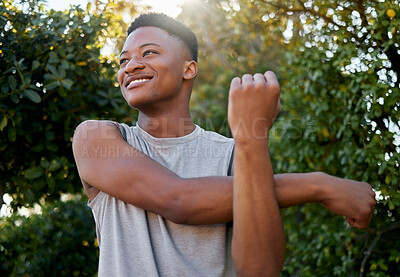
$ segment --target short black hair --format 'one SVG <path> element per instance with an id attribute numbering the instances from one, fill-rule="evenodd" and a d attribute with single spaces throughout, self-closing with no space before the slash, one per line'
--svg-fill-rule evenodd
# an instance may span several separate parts
<path id="1" fill-rule="evenodd" d="M 160 13 L 146 13 L 148 14 L 143 14 L 136 18 L 131 24 L 127 31 L 127 35 L 128 35 L 137 29 L 141 27 L 145 27 L 147 26 L 152 27 L 156 27 L 164 30 L 168 32 L 172 36 L 182 41 L 189 51 L 193 60 L 197 62 L 198 54 L 198 45 L 196 37 L 192 30 L 182 23 L 164 14 Z"/>

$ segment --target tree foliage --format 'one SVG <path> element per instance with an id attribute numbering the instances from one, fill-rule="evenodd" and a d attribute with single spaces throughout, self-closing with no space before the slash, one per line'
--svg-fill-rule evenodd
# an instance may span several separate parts
<path id="1" fill-rule="evenodd" d="M 1 229 L 0 236 L 0 272 L 1 276 L 94 276 L 97 271 L 98 257 L 98 249 L 97 240 L 95 239 L 94 224 L 90 210 L 83 201 L 77 200 L 72 201 L 60 202 L 45 206 L 41 214 L 35 214 L 28 217 L 20 216 L 15 214 L 11 217 L 7 218 L 0 218 L 0 225 Z"/>
<path id="2" fill-rule="evenodd" d="M 0 100 L 0 150 L 1 154 L 0 169 L 1 174 L 0 187 L 0 195 L 6 193 L 11 194 L 13 207 L 30 206 L 40 200 L 50 201 L 58 199 L 62 193 L 74 193 L 82 191 L 76 172 L 71 149 L 71 140 L 75 127 L 83 120 L 89 118 L 111 118 L 119 120 L 133 115 L 120 95 L 116 82 L 116 72 L 117 64 L 114 59 L 103 57 L 100 52 L 108 36 L 121 39 L 126 23 L 121 26 L 122 16 L 114 14 L 114 9 L 119 7 L 111 3 L 103 7 L 103 11 L 91 12 L 89 4 L 86 10 L 76 6 L 64 11 L 44 11 L 40 0 L 23 1 L 18 5 L 12 1 L 8 0 L 0 3 L 0 47 L 0 85 L 1 89 Z"/>

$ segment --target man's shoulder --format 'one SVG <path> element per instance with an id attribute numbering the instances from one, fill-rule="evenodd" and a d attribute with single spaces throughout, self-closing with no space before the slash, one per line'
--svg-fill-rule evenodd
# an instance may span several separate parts
<path id="1" fill-rule="evenodd" d="M 85 142 L 86 144 L 96 142 L 102 141 L 103 139 L 116 138 L 118 133 L 118 126 L 116 122 L 105 120 L 85 120 L 78 125 L 75 130 L 73 140 L 75 142 L 79 141 L 80 143 Z"/>
<path id="2" fill-rule="evenodd" d="M 93 131 L 100 130 L 105 128 L 110 129 L 116 129 L 119 125 L 119 124 L 113 121 L 109 120 L 86 120 L 82 122 L 77 126 L 75 131 L 82 130 L 89 131 L 89 130 Z"/>

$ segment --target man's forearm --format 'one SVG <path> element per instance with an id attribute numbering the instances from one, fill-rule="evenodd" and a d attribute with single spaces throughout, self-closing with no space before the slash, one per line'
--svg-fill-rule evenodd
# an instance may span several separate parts
<path id="1" fill-rule="evenodd" d="M 324 195 L 328 194 L 328 188 L 324 186 L 332 176 L 321 172 L 313 172 L 309 173 L 294 173 L 274 174 L 274 180 L 278 202 L 280 208 L 285 208 L 312 202 L 318 202 L 322 201 Z"/>
<path id="2" fill-rule="evenodd" d="M 375 194 L 369 184 L 348 179 L 339 178 L 320 172 L 314 172 L 312 173 L 290 173 L 274 175 L 274 180 L 278 203 L 281 209 L 282 208 L 314 202 L 319 202 L 332 212 L 346 217 L 351 226 L 362 229 L 364 229 L 368 227 L 375 204 Z M 183 197 L 181 203 L 181 215 L 184 221 L 180 223 L 191 224 L 207 224 L 228 222 L 232 220 L 233 181 L 232 177 L 205 177 L 207 178 L 187 179 L 182 179 L 183 185 L 179 186 L 183 188 L 191 188 L 188 193 L 180 193 Z"/>
<path id="3" fill-rule="evenodd" d="M 182 194 L 182 208 L 185 212 L 185 219 L 182 223 L 195 225 L 200 224 L 222 223 L 230 221 L 233 219 L 232 205 L 233 201 L 233 177 L 203 177 L 205 178 L 182 179 L 184 191 Z M 321 200 L 322 192 L 324 188 L 321 185 L 329 176 L 325 174 L 316 172 L 317 173 L 296 173 L 278 174 L 274 175 L 278 204 L 282 208 L 298 205 L 311 202 L 317 202 Z"/>
<path id="4" fill-rule="evenodd" d="M 268 140 L 251 140 L 242 144 L 238 143 L 236 147 L 236 152 L 234 165 L 235 173 L 234 179 L 233 208 L 233 230 L 232 253 L 238 275 L 247 276 L 278 276 L 283 264 L 285 244 L 282 222 L 276 195 L 272 168 L 268 152 Z"/>

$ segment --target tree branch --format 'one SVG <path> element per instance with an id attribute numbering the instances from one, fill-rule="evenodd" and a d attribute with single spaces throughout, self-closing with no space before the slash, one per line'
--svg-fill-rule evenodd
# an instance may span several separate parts
<path id="1" fill-rule="evenodd" d="M 397 223 L 394 223 L 385 228 L 376 231 L 377 236 L 375 238 L 372 242 L 367 251 L 363 260 L 361 264 L 360 273 L 359 277 L 363 277 L 365 269 L 366 264 L 368 259 L 374 250 L 375 246 L 382 236 L 383 233 L 394 230 L 400 228 L 400 222 L 395 222 Z"/>

